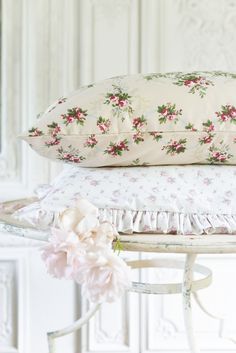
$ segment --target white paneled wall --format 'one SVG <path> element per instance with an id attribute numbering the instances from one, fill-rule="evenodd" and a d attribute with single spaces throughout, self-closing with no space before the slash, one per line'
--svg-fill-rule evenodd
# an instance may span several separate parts
<path id="1" fill-rule="evenodd" d="M 108 77 L 129 73 L 184 70 L 236 70 L 236 0 L 2 0 L 2 101 L 0 169 L 0 200 L 31 194 L 36 184 L 47 182 L 58 173 L 61 167 L 38 156 L 26 146 L 16 141 L 15 136 L 30 124 L 34 119 L 50 102 L 82 85 Z M 36 244 L 18 241 L 8 237 L 1 238 L 0 264 L 0 353 L 47 353 L 45 332 L 66 325 L 77 315 L 85 310 L 87 303 L 80 301 L 78 288 L 72 283 L 53 280 L 46 275 Z M 86 328 L 75 337 L 63 338 L 58 341 L 58 353 L 119 352 L 150 352 L 171 353 L 188 351 L 184 334 L 180 296 L 141 296 L 129 294 L 116 304 L 106 304 Z M 201 294 L 212 310 L 228 314 L 224 334 L 236 336 L 236 322 L 234 304 L 236 286 L 229 281 L 234 275 L 236 260 L 233 256 L 203 256 L 200 261 L 214 269 L 215 279 L 212 286 Z M 236 348 L 231 342 L 217 337 L 218 323 L 194 309 L 199 341 L 205 352 L 234 352 Z M 175 280 L 180 273 L 159 270 L 141 274 L 141 278 L 153 281 L 164 281 L 167 277 Z"/>

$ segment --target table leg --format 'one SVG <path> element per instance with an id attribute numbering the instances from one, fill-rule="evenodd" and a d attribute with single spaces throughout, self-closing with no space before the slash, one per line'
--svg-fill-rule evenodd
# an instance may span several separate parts
<path id="1" fill-rule="evenodd" d="M 77 330 L 81 329 L 83 325 L 87 324 L 93 315 L 94 316 L 97 311 L 100 307 L 100 304 L 96 304 L 90 309 L 78 320 L 72 324 L 63 329 L 47 333 L 49 353 L 55 353 L 55 340 L 56 338 L 64 336 L 76 331 Z"/>
<path id="2" fill-rule="evenodd" d="M 192 313 L 191 297 L 192 293 L 193 270 L 193 266 L 197 256 L 196 254 L 187 254 L 186 257 L 184 272 L 182 291 L 183 298 L 183 302 L 184 320 L 186 332 L 187 337 L 189 346 L 191 353 L 199 353 L 199 350 L 195 341 L 195 338 L 193 330 Z"/>

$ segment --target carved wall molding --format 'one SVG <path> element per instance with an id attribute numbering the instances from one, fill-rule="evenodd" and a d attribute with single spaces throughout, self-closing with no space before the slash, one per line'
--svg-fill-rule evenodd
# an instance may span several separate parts
<path id="1" fill-rule="evenodd" d="M 93 11 L 96 10 L 96 19 L 104 21 L 104 17 L 112 25 L 113 21 L 119 19 L 120 16 L 126 11 L 126 12 L 132 10 L 132 6 L 133 0 L 112 0 L 114 1 L 106 0 L 90 0 L 91 4 L 93 7 Z"/>
<path id="2" fill-rule="evenodd" d="M 1 343 L 4 343 L 7 347 L 7 345 L 12 346 L 15 344 L 15 333 L 16 335 L 14 324 L 14 315 L 16 314 L 15 309 L 14 295 L 15 287 L 15 264 L 11 262 L 0 262 L 0 285 L 1 299 L 0 303 L 1 307 L 0 330 L 0 337 Z"/>
<path id="3" fill-rule="evenodd" d="M 140 62 L 139 53 L 140 48 L 139 35 L 139 18 L 140 6 L 138 0 L 100 0 L 80 0 L 80 23 L 81 27 L 80 44 L 82 54 L 80 62 L 80 78 L 81 84 L 86 84 L 109 77 L 138 71 Z"/>
<path id="4" fill-rule="evenodd" d="M 21 107 L 21 53 L 21 46 L 22 38 L 21 21 L 22 7 L 20 3 L 13 0 L 3 0 L 1 13 L 2 19 L 2 30 L 1 53 L 2 69 L 1 86 L 1 124 L 0 169 L 0 182 L 7 181 L 14 181 L 19 177 L 20 169 L 20 162 L 19 158 L 20 152 L 15 137 L 19 131 L 22 122 Z M 11 25 L 9 25 L 8 18 L 11 18 Z"/>
<path id="5" fill-rule="evenodd" d="M 15 352 L 16 353 L 26 352 L 27 345 L 24 338 L 25 336 L 27 320 L 26 317 L 28 313 L 27 310 L 28 290 L 25 282 L 27 276 L 26 265 L 27 261 L 22 250 L 15 251 L 8 248 L 0 251 L 0 309 L 1 313 L 0 322 L 0 351 L 7 353 Z"/>
<path id="6" fill-rule="evenodd" d="M 168 0 L 164 3 L 165 21 L 164 27 L 165 47 L 165 53 L 167 61 L 167 70 L 171 70 L 171 62 L 179 70 L 236 70 L 236 61 L 234 53 L 236 49 L 236 40 L 235 36 L 236 26 L 236 0 L 221 0 L 217 1 L 211 0 L 203 0 L 199 1 L 195 0 Z M 171 57 L 174 51 L 175 57 Z M 173 62 L 177 59 L 177 63 Z"/>

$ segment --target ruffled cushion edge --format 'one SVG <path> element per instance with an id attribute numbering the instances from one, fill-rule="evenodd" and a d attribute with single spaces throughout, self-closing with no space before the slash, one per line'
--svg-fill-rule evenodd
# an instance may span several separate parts
<path id="1" fill-rule="evenodd" d="M 113 224 L 120 233 L 128 234 L 137 233 L 175 234 L 180 235 L 222 234 L 236 234 L 236 215 L 189 214 L 161 211 L 162 212 L 150 211 L 138 211 L 115 209 L 111 209 L 99 208 L 99 215 L 100 221 L 108 221 Z M 59 212 L 53 212 L 42 208 L 39 202 L 31 204 L 16 211 L 13 215 L 13 217 L 19 220 L 23 220 L 42 230 L 46 230 L 53 226 L 58 226 L 58 220 Z"/>

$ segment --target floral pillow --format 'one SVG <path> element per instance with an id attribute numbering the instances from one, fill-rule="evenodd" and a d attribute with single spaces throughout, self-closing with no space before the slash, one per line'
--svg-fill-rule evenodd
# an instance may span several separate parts
<path id="1" fill-rule="evenodd" d="M 88 167 L 111 166 L 184 164 L 196 163 L 205 164 L 236 164 L 236 74 L 220 72 L 204 72 L 182 73 L 173 73 L 123 76 L 109 79 L 82 88 L 67 97 L 61 98 L 46 111 L 30 130 L 21 136 L 35 151 L 44 156 L 52 159 Z"/>
<path id="2" fill-rule="evenodd" d="M 99 209 L 99 221 L 105 221 L 113 224 L 118 231 L 124 233 L 172 233 L 185 234 L 220 233 L 236 233 L 236 166 L 228 166 L 194 165 L 192 166 L 155 166 L 145 167 L 83 168 L 73 166 L 62 172 L 57 178 L 52 185 L 40 189 L 41 199 L 16 211 L 14 215 L 18 220 L 27 222 L 38 228 L 46 230 L 52 226 L 58 226 L 59 214 L 67 209 L 75 206 L 79 199 L 86 199 Z"/>

